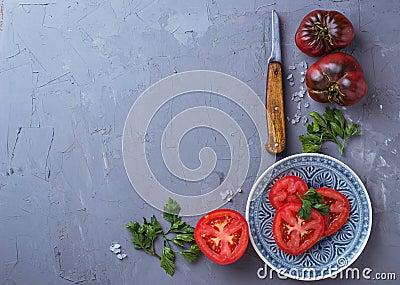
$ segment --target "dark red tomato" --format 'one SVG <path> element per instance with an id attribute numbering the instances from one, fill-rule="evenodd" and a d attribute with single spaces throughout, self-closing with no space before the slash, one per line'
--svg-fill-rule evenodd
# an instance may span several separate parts
<path id="1" fill-rule="evenodd" d="M 308 187 L 305 181 L 299 177 L 295 176 L 284 176 L 274 183 L 269 193 L 269 199 L 271 204 L 274 208 L 278 209 L 287 203 L 302 203 L 298 196 L 304 194 L 308 191 Z"/>
<path id="2" fill-rule="evenodd" d="M 354 37 L 354 29 L 352 23 L 342 14 L 336 11 L 331 11 L 315 10 L 305 16 L 300 24 L 295 36 L 295 40 L 296 44 L 301 51 L 310 56 L 316 57 L 348 46 Z"/>
<path id="3" fill-rule="evenodd" d="M 333 102 L 345 106 L 350 106 L 360 101 L 366 94 L 368 87 L 362 68 L 355 58 L 348 54 L 337 52 L 325 56 L 320 59 L 312 65 L 311 65 L 306 74 L 306 83 L 309 95 L 313 99 L 319 102 Z"/>
<path id="4" fill-rule="evenodd" d="M 350 213 L 350 205 L 348 200 L 345 195 L 333 189 L 329 188 L 317 188 L 316 191 L 321 194 L 324 200 L 324 203 L 328 205 L 330 210 L 328 214 L 326 214 L 324 218 L 325 220 L 325 231 L 323 234 L 324 236 L 328 236 L 334 233 L 340 229 L 344 225 L 348 218 Z"/>
<path id="5" fill-rule="evenodd" d="M 301 204 L 293 203 L 288 203 L 276 211 L 273 223 L 273 234 L 275 241 L 280 249 L 288 254 L 297 255 L 303 253 L 314 245 L 321 237 L 324 231 L 324 218 L 319 212 L 313 209 L 311 211 L 311 217 L 309 221 L 298 217 L 298 212 L 301 207 Z"/>
<path id="6" fill-rule="evenodd" d="M 247 221 L 245 219 L 239 212 L 229 209 L 220 209 L 211 212 L 203 216 L 198 222 L 195 228 L 194 235 L 197 244 L 204 255 L 214 262 L 220 264 L 228 264 L 236 261 L 243 255 L 246 250 L 248 243 L 249 233 Z"/>

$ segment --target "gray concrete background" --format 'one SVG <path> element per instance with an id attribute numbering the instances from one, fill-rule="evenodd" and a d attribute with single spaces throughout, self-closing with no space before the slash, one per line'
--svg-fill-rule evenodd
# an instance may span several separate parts
<path id="1" fill-rule="evenodd" d="M 344 12 L 354 25 L 357 37 L 345 51 L 354 55 L 363 67 L 369 86 L 368 96 L 360 103 L 343 111 L 345 116 L 361 124 L 362 135 L 349 142 L 345 158 L 340 158 L 334 145 L 326 145 L 323 152 L 341 159 L 357 172 L 368 189 L 372 201 L 374 222 L 370 239 L 364 251 L 353 266 L 361 269 L 369 266 L 375 272 L 395 272 L 400 279 L 400 226 L 399 161 L 400 141 L 399 64 L 400 2 L 395 0 L 369 1 L 316 1 L 224 1 L 220 0 L 200 1 L 102 1 L 98 0 L 84 1 L 16 1 L 2 0 L 0 4 L 0 133 L 0 284 L 200 284 L 294 284 L 293 280 L 260 280 L 255 272 L 264 265 L 250 246 L 242 259 L 230 266 L 218 266 L 203 257 L 190 266 L 178 258 L 176 275 L 169 278 L 160 267 L 156 259 L 132 248 L 124 223 L 160 213 L 142 200 L 132 188 L 124 169 L 121 152 L 122 130 L 130 107 L 145 88 L 170 74 L 195 69 L 206 69 L 224 72 L 243 80 L 263 98 L 265 86 L 265 68 L 270 49 L 270 11 L 275 8 L 280 15 L 285 78 L 291 73 L 289 66 L 305 61 L 310 65 L 315 60 L 301 53 L 294 44 L 294 33 L 302 17 L 313 9 L 333 9 Z M 304 98 L 300 107 L 289 97 L 301 87 L 301 68 L 294 70 L 295 83 L 293 87 L 285 80 L 288 147 L 279 158 L 302 151 L 297 136 L 305 132 L 303 123 L 291 124 L 291 119 L 300 111 L 302 118 L 311 110 L 322 111 L 325 106 Z M 210 136 L 211 146 L 223 145 L 223 137 L 214 137 L 208 130 L 199 130 L 184 140 L 183 159 L 189 167 L 197 167 L 190 155 L 192 147 L 208 143 L 199 137 Z M 227 205 L 243 213 L 251 180 L 251 176 L 244 192 Z M 120 242 L 128 258 L 120 262 L 108 249 L 112 241 Z M 160 166 L 156 164 L 166 184 L 174 186 Z M 221 107 L 234 114 L 235 108 L 227 103 Z M 369 280 L 371 284 L 387 284 L 396 282 Z M 339 280 L 323 280 L 320 284 L 337 284 Z M 347 280 L 352 284 L 366 284 L 365 280 Z M 227 165 L 221 162 L 220 171 L 227 171 Z M 198 217 L 187 219 L 194 225 Z"/>

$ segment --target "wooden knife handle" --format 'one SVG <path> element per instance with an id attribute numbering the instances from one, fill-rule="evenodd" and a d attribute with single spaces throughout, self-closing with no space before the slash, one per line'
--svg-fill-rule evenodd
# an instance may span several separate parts
<path id="1" fill-rule="evenodd" d="M 271 153 L 278 153 L 282 152 L 285 148 L 286 144 L 285 123 L 284 112 L 283 89 L 282 74 L 282 65 L 278 62 L 270 62 L 268 65 L 268 71 L 266 89 L 266 108 L 267 116 L 268 136 L 268 140 L 266 146 L 267 151 Z"/>

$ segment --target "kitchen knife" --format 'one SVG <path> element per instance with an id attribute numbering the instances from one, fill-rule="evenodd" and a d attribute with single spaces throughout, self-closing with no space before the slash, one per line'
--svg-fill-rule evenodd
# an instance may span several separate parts
<path id="1" fill-rule="evenodd" d="M 278 16 L 275 10 L 272 10 L 272 45 L 271 54 L 268 60 L 268 66 L 266 88 L 266 106 L 268 133 L 268 138 L 266 146 L 267 151 L 271 153 L 279 153 L 284 150 L 286 143 L 284 112 L 283 91 L 281 55 L 279 21 Z"/>

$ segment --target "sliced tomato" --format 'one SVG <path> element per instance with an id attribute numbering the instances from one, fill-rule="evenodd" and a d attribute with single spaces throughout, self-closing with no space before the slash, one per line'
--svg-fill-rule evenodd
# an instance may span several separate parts
<path id="1" fill-rule="evenodd" d="M 203 216 L 198 222 L 195 228 L 194 235 L 197 244 L 204 255 L 214 262 L 220 264 L 228 264 L 236 261 L 243 255 L 247 248 L 249 236 L 248 224 L 244 217 L 239 212 L 229 209 L 218 209 Z"/>
<path id="2" fill-rule="evenodd" d="M 329 213 L 325 215 L 325 229 L 324 236 L 328 236 L 334 233 L 340 229 L 345 223 L 349 217 L 350 213 L 350 205 L 348 200 L 345 195 L 331 188 L 324 187 L 322 188 L 317 188 L 316 191 L 322 195 L 325 204 L 329 205 Z"/>
<path id="3" fill-rule="evenodd" d="M 324 232 L 324 218 L 319 212 L 313 209 L 311 211 L 311 216 L 309 221 L 298 217 L 298 212 L 301 207 L 301 204 L 293 203 L 288 203 L 278 209 L 275 215 L 273 223 L 273 234 L 275 241 L 280 249 L 288 254 L 297 255 L 303 253 L 314 245 L 321 237 Z"/>
<path id="4" fill-rule="evenodd" d="M 301 203 L 301 201 L 298 197 L 299 193 L 301 195 L 307 193 L 308 189 L 307 183 L 301 178 L 297 176 L 284 176 L 274 183 L 270 190 L 269 194 L 269 198 L 270 202 L 274 208 L 278 209 L 287 203 Z"/>

